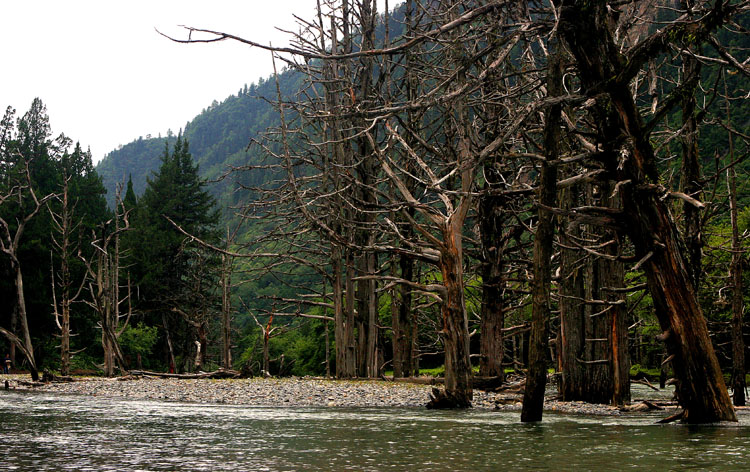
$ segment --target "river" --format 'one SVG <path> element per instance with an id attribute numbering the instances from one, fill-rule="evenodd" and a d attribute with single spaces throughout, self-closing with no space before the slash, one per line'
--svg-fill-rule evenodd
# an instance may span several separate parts
<path id="1" fill-rule="evenodd" d="M 520 425 L 518 413 L 483 411 L 431 411 L 413 408 L 388 409 L 372 408 L 267 408 L 125 400 L 97 397 L 0 391 L 1 470 L 36 471 L 156 471 L 179 470 L 211 471 L 344 470 L 398 471 L 567 470 L 702 470 L 749 470 L 750 450 L 745 443 L 750 437 L 750 425 L 746 416 L 737 426 L 713 426 L 655 425 L 654 421 L 664 415 L 638 415 L 614 417 L 593 417 L 546 414 L 542 424 Z"/>

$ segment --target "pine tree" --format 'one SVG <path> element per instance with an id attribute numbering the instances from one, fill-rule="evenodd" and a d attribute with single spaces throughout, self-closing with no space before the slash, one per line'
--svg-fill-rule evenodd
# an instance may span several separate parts
<path id="1" fill-rule="evenodd" d="M 186 237 L 172 224 L 170 220 L 188 233 L 208 242 L 215 242 L 218 238 L 217 226 L 219 217 L 213 197 L 204 190 L 205 182 L 198 176 L 198 166 L 193 163 L 187 142 L 179 135 L 171 152 L 166 143 L 160 170 L 147 183 L 147 187 L 137 206 L 134 222 L 134 233 L 130 239 L 135 265 L 134 270 L 141 297 L 147 311 L 152 313 L 151 324 L 163 324 L 166 344 L 170 353 L 170 365 L 175 363 L 173 350 L 186 354 L 192 347 L 193 334 L 190 326 L 200 329 L 192 318 L 199 300 L 210 299 L 214 284 L 206 282 L 195 284 L 195 277 L 210 277 L 208 269 L 213 263 L 209 257 L 208 262 L 192 248 L 186 246 Z"/>

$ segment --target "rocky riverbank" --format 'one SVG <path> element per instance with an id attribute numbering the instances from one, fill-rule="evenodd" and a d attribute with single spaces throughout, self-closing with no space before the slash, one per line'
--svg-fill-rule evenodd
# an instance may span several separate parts
<path id="1" fill-rule="evenodd" d="M 78 378 L 73 382 L 56 382 L 32 385 L 25 377 L 9 376 L 10 388 L 39 391 L 51 393 L 114 397 L 118 398 L 199 403 L 282 407 L 317 406 L 340 407 L 422 407 L 428 402 L 433 386 L 412 383 L 369 380 L 356 380 L 348 381 L 299 378 L 261 379 L 166 379 L 145 377 L 127 380 L 102 378 Z M 604 405 L 593 405 L 580 402 L 562 402 L 554 400 L 556 393 L 551 387 L 545 406 L 546 411 L 593 415 L 618 415 L 622 413 L 620 409 Z M 475 390 L 473 404 L 475 408 L 514 411 L 521 409 L 521 395 L 516 393 L 498 393 Z M 668 392 L 650 392 L 644 387 L 633 385 L 634 402 L 646 399 L 652 401 L 668 401 Z M 667 408 L 665 415 L 671 411 Z"/>

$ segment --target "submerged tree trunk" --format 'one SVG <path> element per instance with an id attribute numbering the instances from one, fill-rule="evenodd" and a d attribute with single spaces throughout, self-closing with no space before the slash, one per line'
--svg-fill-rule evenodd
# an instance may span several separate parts
<path id="1" fill-rule="evenodd" d="M 461 239 L 460 226 L 456 227 L 449 219 L 443 231 L 443 239 L 445 246 L 441 252 L 440 265 L 445 291 L 442 307 L 442 315 L 443 327 L 441 333 L 445 351 L 445 394 L 451 406 L 461 408 L 470 407 L 473 397 L 472 382 L 472 369 L 470 359 L 468 321 L 465 309 L 463 275 L 463 252 Z"/>
<path id="2" fill-rule="evenodd" d="M 557 168 L 555 162 L 559 156 L 562 137 L 560 130 L 562 107 L 559 103 L 549 108 L 544 127 L 544 146 L 545 158 L 541 165 L 541 171 L 539 180 L 537 213 L 538 219 L 534 240 L 532 295 L 532 325 L 530 339 L 529 364 L 521 416 L 521 422 L 536 422 L 542 419 L 547 370 L 548 325 L 550 310 L 551 261 L 553 249 L 554 229 L 554 216 L 552 210 L 557 205 Z M 551 43 L 548 69 L 547 88 L 549 97 L 557 97 L 563 94 L 562 81 L 563 63 L 561 51 L 557 50 L 557 45 Z"/>
<path id="3" fill-rule="evenodd" d="M 573 239 L 580 237 L 580 225 L 576 222 L 571 222 L 560 237 L 562 247 L 561 251 L 560 290 L 560 342 L 559 347 L 561 371 L 559 392 L 564 401 L 581 401 L 585 400 L 586 378 L 586 365 L 578 360 L 584 358 L 586 325 L 583 301 L 585 297 L 584 288 L 584 272 L 581 261 L 582 257 L 581 252 L 574 249 Z M 578 206 L 578 196 L 581 189 L 576 186 L 566 190 L 561 197 L 561 207 L 570 208 Z"/>

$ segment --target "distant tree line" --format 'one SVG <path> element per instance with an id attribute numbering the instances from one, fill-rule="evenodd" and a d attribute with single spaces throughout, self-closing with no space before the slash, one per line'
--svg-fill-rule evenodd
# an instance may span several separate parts
<path id="1" fill-rule="evenodd" d="M 61 134 L 53 140 L 45 105 L 36 98 L 28 112 L 16 120 L 13 108 L 7 108 L 0 130 L 0 239 L 2 279 L 0 285 L 5 303 L 0 309 L 0 331 L 3 335 L 2 346 L 9 352 L 14 366 L 27 368 L 37 380 L 40 368 L 58 369 L 63 376 L 74 370 L 100 367 L 107 376 L 145 365 L 181 369 L 204 362 L 210 319 L 220 302 L 218 276 L 220 269 L 219 257 L 189 245 L 173 223 L 210 242 L 217 238 L 218 211 L 212 198 L 205 190 L 185 141 L 179 135 L 172 146 L 165 142 L 159 171 L 153 176 L 139 201 L 130 182 L 117 188 L 114 208 L 107 208 L 103 183 L 92 166 L 91 153 Z M 196 339 L 202 348 L 202 356 L 194 356 Z"/>

